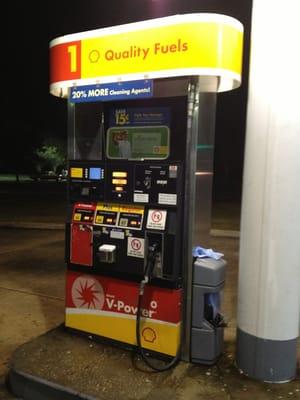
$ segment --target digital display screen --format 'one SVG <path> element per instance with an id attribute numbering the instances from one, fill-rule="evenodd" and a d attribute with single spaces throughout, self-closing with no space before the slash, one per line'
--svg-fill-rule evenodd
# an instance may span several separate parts
<path id="1" fill-rule="evenodd" d="M 104 175 L 104 170 L 102 168 L 96 167 L 93 167 L 89 168 L 89 179 L 94 180 L 99 180 L 103 179 Z"/>
<path id="2" fill-rule="evenodd" d="M 71 178 L 83 178 L 83 168 L 78 168 L 72 167 L 70 173 Z"/>
<path id="3" fill-rule="evenodd" d="M 113 171 L 112 174 L 113 177 L 120 178 L 126 178 L 127 176 L 127 172 L 115 171 Z"/>
<path id="4" fill-rule="evenodd" d="M 112 183 L 115 185 L 126 185 L 127 183 L 127 179 L 112 179 Z"/>

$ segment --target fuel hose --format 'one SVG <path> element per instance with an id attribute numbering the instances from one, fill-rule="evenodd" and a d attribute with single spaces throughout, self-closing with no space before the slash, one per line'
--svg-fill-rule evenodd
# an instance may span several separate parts
<path id="1" fill-rule="evenodd" d="M 141 339 L 141 318 L 142 304 L 143 302 L 145 285 L 149 283 L 151 277 L 154 269 L 157 252 L 158 244 L 154 244 L 148 247 L 148 252 L 147 263 L 145 271 L 144 279 L 140 283 L 137 307 L 136 326 L 136 340 L 138 349 L 141 356 L 146 365 L 156 372 L 161 372 L 166 371 L 174 367 L 178 363 L 180 359 L 181 349 L 181 345 L 180 343 L 176 354 L 170 362 L 161 366 L 154 365 L 151 361 L 145 350 L 142 346 Z"/>

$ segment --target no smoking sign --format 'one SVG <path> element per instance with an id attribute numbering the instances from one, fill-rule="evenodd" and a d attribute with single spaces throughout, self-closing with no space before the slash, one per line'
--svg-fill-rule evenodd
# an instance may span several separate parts
<path id="1" fill-rule="evenodd" d="M 144 239 L 140 238 L 128 237 L 127 255 L 133 257 L 144 258 Z"/>
<path id="2" fill-rule="evenodd" d="M 151 214 L 151 218 L 152 222 L 156 224 L 161 222 L 162 218 L 163 218 L 162 213 L 160 210 L 153 210 L 153 212 Z"/>
<path id="3" fill-rule="evenodd" d="M 133 239 L 131 242 L 131 246 L 133 250 L 137 251 L 140 250 L 142 246 L 141 241 L 140 239 Z"/>
<path id="4" fill-rule="evenodd" d="M 147 228 L 150 229 L 164 230 L 165 228 L 166 223 L 167 211 L 165 210 L 154 210 L 150 209 L 148 213 L 147 224 Z"/>

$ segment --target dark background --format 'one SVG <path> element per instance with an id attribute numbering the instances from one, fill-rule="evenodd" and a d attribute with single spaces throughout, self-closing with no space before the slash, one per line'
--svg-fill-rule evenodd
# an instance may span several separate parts
<path id="1" fill-rule="evenodd" d="M 247 93 L 248 63 L 251 10 L 251 0 L 113 0 L 106 1 L 94 0 L 45 0 L 41 2 L 11 2 L 2 7 L 2 17 L 4 21 L 1 46 L 2 46 L 3 89 L 2 96 L 4 103 L 2 107 L 0 159 L 0 173 L 28 172 L 32 169 L 34 149 L 43 143 L 44 138 L 55 137 L 66 141 L 67 123 L 67 101 L 49 95 L 49 85 L 48 81 L 49 67 L 48 50 L 50 40 L 61 35 L 153 18 L 182 13 L 201 12 L 218 12 L 235 17 L 244 24 L 245 30 L 244 62 L 243 69 L 243 83 L 240 89 L 218 95 L 216 126 L 215 156 L 214 198 L 218 200 L 240 200 L 244 146 Z"/>

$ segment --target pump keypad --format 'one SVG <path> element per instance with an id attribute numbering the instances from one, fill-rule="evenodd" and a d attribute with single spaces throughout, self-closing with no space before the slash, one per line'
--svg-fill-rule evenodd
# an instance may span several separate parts
<path id="1" fill-rule="evenodd" d="M 135 182 L 134 191 L 135 195 L 134 198 L 137 203 L 141 199 L 148 199 L 144 202 L 155 204 L 161 204 L 176 205 L 177 203 L 178 169 L 179 171 L 178 165 L 174 164 L 175 165 L 140 164 L 135 165 Z"/>

